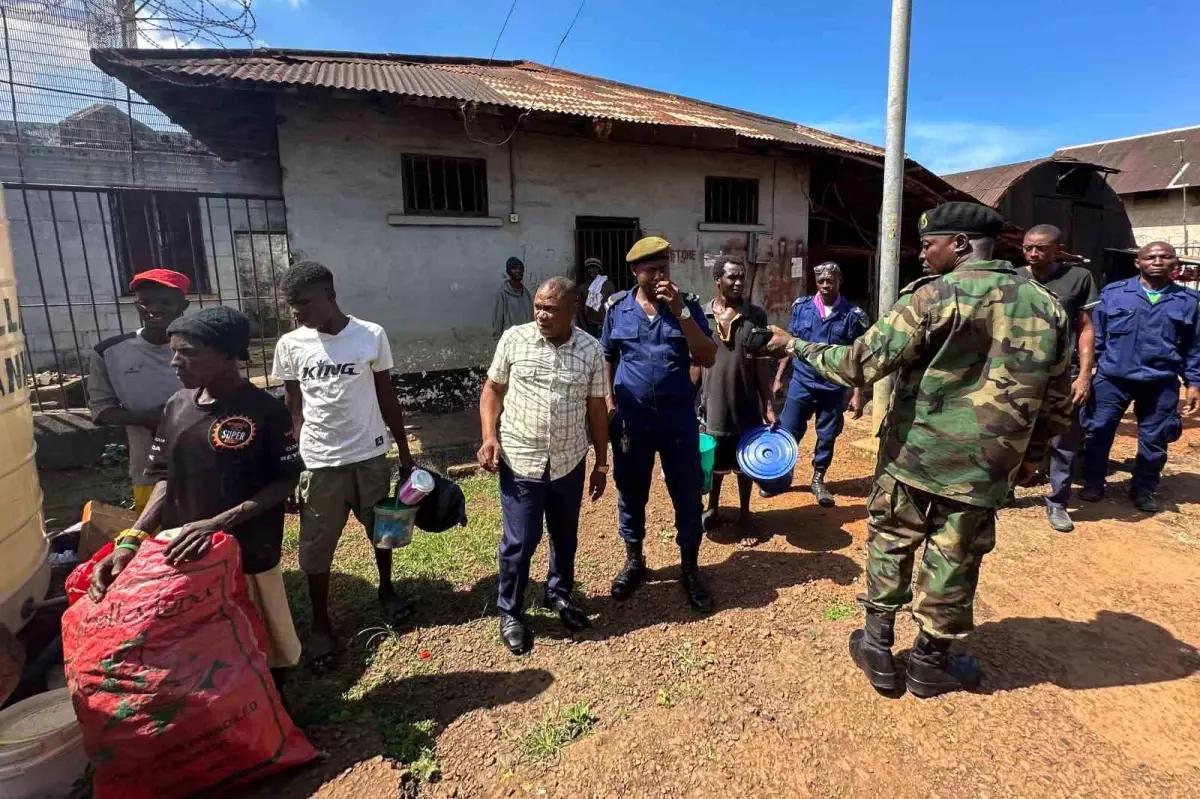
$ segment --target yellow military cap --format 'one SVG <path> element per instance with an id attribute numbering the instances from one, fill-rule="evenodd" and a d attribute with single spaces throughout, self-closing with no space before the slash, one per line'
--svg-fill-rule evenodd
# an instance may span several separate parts
<path id="1" fill-rule="evenodd" d="M 669 242 L 663 238 L 655 236 L 649 236 L 641 239 L 635 243 L 626 256 L 627 263 L 632 264 L 657 258 L 665 258 L 670 248 Z"/>

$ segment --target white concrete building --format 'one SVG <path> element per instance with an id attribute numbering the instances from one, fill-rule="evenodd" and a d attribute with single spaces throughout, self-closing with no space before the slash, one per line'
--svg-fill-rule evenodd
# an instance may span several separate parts
<path id="1" fill-rule="evenodd" d="M 774 119 L 525 62 L 291 51 L 93 52 L 100 68 L 124 81 L 216 152 L 235 137 L 242 152 L 274 149 L 278 153 L 291 257 L 321 261 L 334 270 L 343 309 L 386 326 L 400 372 L 458 370 L 483 366 L 491 356 L 491 310 L 508 256 L 524 260 L 530 285 L 550 275 L 577 275 L 585 256 L 599 256 L 619 288 L 632 282 L 623 255 L 639 235 L 662 235 L 674 244 L 672 278 L 706 300 L 712 296 L 711 257 L 723 252 L 744 254 L 753 265 L 753 296 L 779 320 L 796 296 L 809 289 L 808 266 L 821 260 L 838 259 L 847 273 L 846 293 L 869 308 L 874 291 L 875 244 L 883 151 L 873 146 Z M 916 216 L 939 201 L 966 197 L 911 161 L 907 180 L 905 253 L 915 273 Z"/>

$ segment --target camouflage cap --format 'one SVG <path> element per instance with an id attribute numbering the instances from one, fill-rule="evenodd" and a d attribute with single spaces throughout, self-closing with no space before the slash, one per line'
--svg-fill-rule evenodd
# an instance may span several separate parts
<path id="1" fill-rule="evenodd" d="M 655 236 L 649 236 L 641 239 L 635 243 L 626 256 L 626 261 L 632 265 L 643 261 L 666 258 L 670 247 L 669 242 L 663 238 Z"/>
<path id="2" fill-rule="evenodd" d="M 995 237 L 1002 229 L 1004 222 L 1003 217 L 993 209 L 977 203 L 963 202 L 949 202 L 938 206 L 922 214 L 919 221 L 919 235 L 945 235 L 962 233 L 972 237 Z"/>

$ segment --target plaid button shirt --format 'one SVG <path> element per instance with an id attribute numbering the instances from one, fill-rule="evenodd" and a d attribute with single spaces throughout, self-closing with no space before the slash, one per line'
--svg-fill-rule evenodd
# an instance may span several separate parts
<path id="1" fill-rule="evenodd" d="M 537 479 L 545 475 L 548 467 L 550 479 L 558 479 L 570 473 L 584 457 L 589 446 L 587 420 L 587 399 L 605 397 L 602 350 L 598 341 L 577 327 L 568 342 L 556 347 L 541 335 L 535 322 L 509 328 L 500 339 L 487 377 L 495 383 L 506 386 L 500 423 L 500 437 L 503 458 L 516 475 Z"/>

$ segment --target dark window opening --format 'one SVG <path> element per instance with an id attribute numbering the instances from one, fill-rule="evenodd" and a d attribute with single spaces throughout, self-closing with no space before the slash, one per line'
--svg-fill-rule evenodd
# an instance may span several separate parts
<path id="1" fill-rule="evenodd" d="M 1058 193 L 1062 195 L 1081 198 L 1087 195 L 1093 173 L 1090 169 L 1075 167 L 1065 167 L 1060 172 L 1057 183 Z"/>
<path id="2" fill-rule="evenodd" d="M 406 154 L 401 157 L 405 214 L 426 214 L 470 216 L 486 216 L 488 212 L 486 160 L 479 159 L 439 157 Z"/>
<path id="3" fill-rule="evenodd" d="M 705 222 L 711 224 L 727 224 L 750 225 L 758 224 L 758 209 L 759 181 L 755 179 L 716 177 L 707 177 L 705 181 Z"/>
<path id="4" fill-rule="evenodd" d="M 109 197 L 123 284 L 127 286 L 134 275 L 155 268 L 167 268 L 187 275 L 191 282 L 190 293 L 208 293 L 209 285 L 198 196 L 189 193 L 138 191 L 113 191 Z"/>

